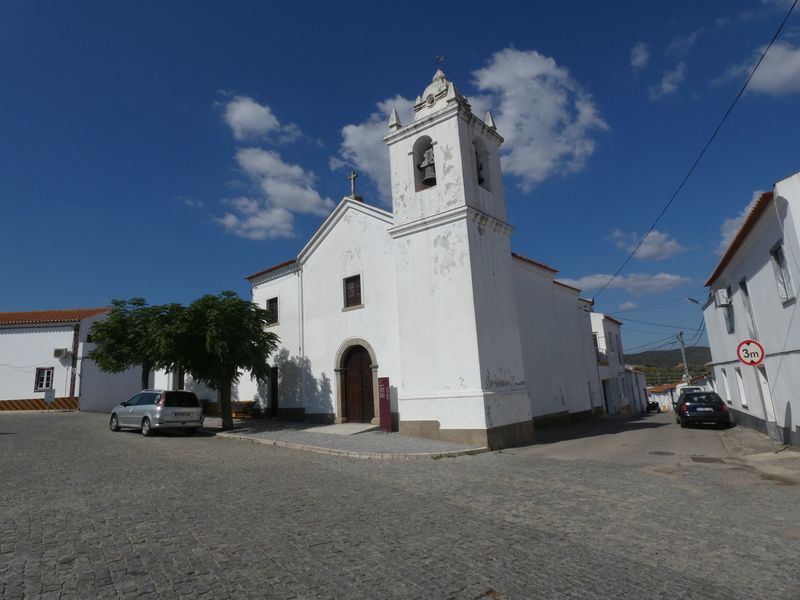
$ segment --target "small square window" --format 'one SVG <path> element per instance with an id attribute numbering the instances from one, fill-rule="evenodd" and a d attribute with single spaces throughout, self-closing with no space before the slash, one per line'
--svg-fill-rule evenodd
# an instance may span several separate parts
<path id="1" fill-rule="evenodd" d="M 278 297 L 268 299 L 266 303 L 267 319 L 267 324 L 272 325 L 278 323 Z"/>
<path id="2" fill-rule="evenodd" d="M 361 294 L 360 275 L 349 277 L 344 279 L 344 303 L 346 308 L 351 307 L 360 306 L 362 303 Z"/>
<path id="3" fill-rule="evenodd" d="M 43 391 L 52 389 L 54 368 L 39 368 L 36 370 L 35 387 L 35 391 Z"/>

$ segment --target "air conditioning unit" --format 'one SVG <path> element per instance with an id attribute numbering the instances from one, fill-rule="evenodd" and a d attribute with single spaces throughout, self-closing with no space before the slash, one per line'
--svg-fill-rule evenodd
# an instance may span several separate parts
<path id="1" fill-rule="evenodd" d="M 66 348 L 58 348 L 54 349 L 53 354 L 54 358 L 62 359 L 67 358 L 69 354 L 69 350 Z"/>
<path id="2" fill-rule="evenodd" d="M 715 291 L 715 303 L 717 307 L 727 306 L 731 304 L 731 300 L 728 294 L 727 289 L 719 289 Z"/>

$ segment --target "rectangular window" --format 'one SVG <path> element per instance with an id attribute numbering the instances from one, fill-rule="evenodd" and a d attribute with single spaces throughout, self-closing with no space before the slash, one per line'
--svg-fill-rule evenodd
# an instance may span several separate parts
<path id="1" fill-rule="evenodd" d="M 267 300 L 266 304 L 267 318 L 267 323 L 270 325 L 278 323 L 278 298 L 276 297 Z"/>
<path id="2" fill-rule="evenodd" d="M 739 283 L 739 285 L 742 296 L 746 314 L 748 321 L 749 332 L 751 337 L 757 337 L 757 330 L 748 287 L 746 279 L 743 278 Z"/>
<path id="3" fill-rule="evenodd" d="M 781 302 L 786 302 L 794 298 L 794 293 L 782 243 L 778 243 L 770 252 L 770 254 L 779 295 Z"/>
<path id="4" fill-rule="evenodd" d="M 724 391 L 726 400 L 729 404 L 732 403 L 732 398 L 729 385 L 726 369 L 722 368 L 721 371 L 723 382 Z"/>
<path id="5" fill-rule="evenodd" d="M 741 369 L 736 366 L 735 370 L 737 385 L 739 393 L 741 405 L 744 407 L 748 406 L 746 394 Z"/>
<path id="6" fill-rule="evenodd" d="M 360 275 L 349 277 L 344 279 L 344 300 L 345 307 L 351 307 L 360 306 L 362 303 L 361 294 Z"/>
<path id="7" fill-rule="evenodd" d="M 723 311 L 723 314 L 727 333 L 734 333 L 734 320 L 733 305 L 732 301 L 731 290 L 729 286 L 727 289 L 727 296 L 728 300 L 727 304 L 723 304 L 721 307 Z"/>
<path id="8" fill-rule="evenodd" d="M 35 391 L 52 390 L 54 368 L 39 368 L 36 370 L 35 387 Z"/>

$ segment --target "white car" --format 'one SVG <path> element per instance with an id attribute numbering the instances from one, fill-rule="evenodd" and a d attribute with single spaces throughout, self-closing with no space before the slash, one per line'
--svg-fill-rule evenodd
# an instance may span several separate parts
<path id="1" fill-rule="evenodd" d="M 111 430 L 116 432 L 123 428 L 139 429 L 144 436 L 149 436 L 159 429 L 183 429 L 187 435 L 193 435 L 203 423 L 204 418 L 201 404 L 193 392 L 170 390 L 144 390 L 112 409 L 109 425 Z"/>

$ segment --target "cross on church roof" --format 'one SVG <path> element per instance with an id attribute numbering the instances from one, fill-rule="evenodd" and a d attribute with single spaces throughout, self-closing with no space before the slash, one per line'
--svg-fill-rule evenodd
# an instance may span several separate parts
<path id="1" fill-rule="evenodd" d="M 351 186 L 351 191 L 350 198 L 361 201 L 363 202 L 363 198 L 356 193 L 356 185 L 355 181 L 358 175 L 355 171 L 351 171 L 351 172 L 348 176 Z"/>

